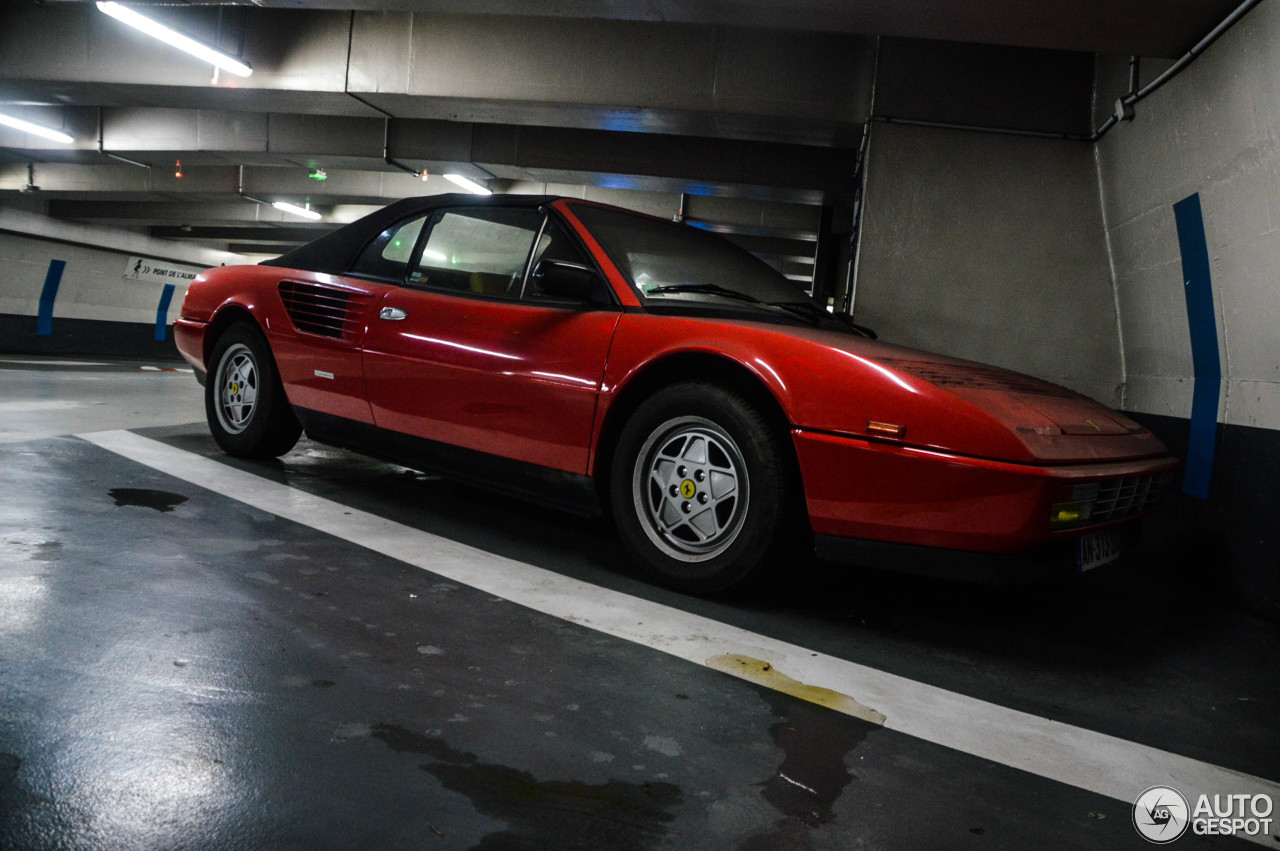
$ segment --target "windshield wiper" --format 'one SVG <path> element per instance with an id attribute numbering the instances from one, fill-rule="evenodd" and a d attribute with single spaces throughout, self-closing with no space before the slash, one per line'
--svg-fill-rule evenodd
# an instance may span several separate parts
<path id="1" fill-rule="evenodd" d="M 795 309 L 796 305 L 784 302 L 769 302 L 748 294 L 715 284 L 699 283 L 685 283 L 659 286 L 644 291 L 646 295 L 655 293 L 684 292 L 717 295 L 765 307 L 780 309 L 811 322 L 816 325 L 819 318 L 819 314 Z"/>
<path id="2" fill-rule="evenodd" d="M 768 304 L 753 296 L 715 284 L 699 283 L 682 283 L 665 285 L 641 289 L 645 295 L 688 292 L 693 293 L 717 295 L 757 304 Z"/>
<path id="3" fill-rule="evenodd" d="M 796 302 L 786 301 L 765 301 L 754 296 L 715 284 L 703 283 L 682 283 L 657 286 L 642 290 L 645 295 L 683 292 L 716 295 L 756 305 L 783 310 L 816 326 L 824 319 L 836 321 L 858 334 L 871 339 L 877 339 L 876 333 L 870 328 L 854 323 L 848 315 L 835 313 L 826 310 L 815 304 L 805 301 Z"/>
<path id="4" fill-rule="evenodd" d="M 815 320 L 826 319 L 834 320 L 862 335 L 871 339 L 878 339 L 873 329 L 854 323 L 851 317 L 845 314 L 828 311 L 810 302 L 768 302 L 772 306 L 786 309 Z"/>
<path id="5" fill-rule="evenodd" d="M 815 305 L 808 302 L 780 302 L 767 302 L 771 306 L 787 310 L 806 317 L 816 319 L 835 318 L 833 314 Z"/>

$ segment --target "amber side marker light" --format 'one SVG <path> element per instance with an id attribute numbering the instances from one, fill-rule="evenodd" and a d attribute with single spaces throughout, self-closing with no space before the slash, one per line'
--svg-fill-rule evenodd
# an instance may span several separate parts
<path id="1" fill-rule="evenodd" d="M 899 438 L 903 437 L 906 432 L 906 427 L 899 425 L 876 421 L 868 421 L 866 427 L 867 433 L 890 437 Z"/>

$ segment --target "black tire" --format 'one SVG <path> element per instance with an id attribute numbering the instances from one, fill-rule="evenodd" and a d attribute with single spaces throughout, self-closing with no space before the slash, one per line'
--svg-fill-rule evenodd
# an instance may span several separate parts
<path id="1" fill-rule="evenodd" d="M 693 382 L 672 385 L 642 402 L 621 431 L 612 462 L 609 491 L 613 516 L 625 546 L 653 578 L 665 585 L 689 593 L 716 593 L 758 578 L 764 570 L 784 557 L 795 538 L 790 534 L 794 510 L 789 510 L 787 500 L 803 500 L 803 494 L 790 487 L 792 463 L 769 419 L 746 398 L 718 384 Z"/>
<path id="2" fill-rule="evenodd" d="M 288 402 L 266 339 L 257 327 L 247 322 L 238 322 L 226 329 L 216 341 L 211 354 L 205 389 L 206 417 L 215 442 L 229 455 L 253 458 L 272 458 L 285 454 L 297 443 L 302 427 Z"/>

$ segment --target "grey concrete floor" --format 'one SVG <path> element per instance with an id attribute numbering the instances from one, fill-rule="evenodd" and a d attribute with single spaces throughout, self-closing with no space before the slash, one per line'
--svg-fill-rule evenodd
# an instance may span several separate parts
<path id="1" fill-rule="evenodd" d="M 0 354 L 0 444 L 114 428 L 130 428 L 191 422 L 202 412 L 200 390 L 187 366 L 171 362 L 149 362 L 90 358 L 61 358 Z"/>
<path id="2" fill-rule="evenodd" d="M 306 442 L 278 463 L 245 463 L 220 456 L 203 425 L 200 390 L 190 374 L 146 371 L 131 361 L 92 366 L 0 356 L 0 463 L 5 487 L 0 502 L 0 848 L 635 848 L 1141 848 L 1129 804 L 920 740 L 529 609 L 137 464 L 70 435 L 122 426 L 176 448 L 412 527 L 597 585 L 1011 708 L 1270 779 L 1280 775 L 1280 680 L 1275 627 L 1213 595 L 1212 565 L 1162 552 L 1075 582 L 1016 589 L 979 588 L 817 563 L 797 564 L 783 583 L 737 597 L 702 601 L 657 589 L 640 580 L 608 525 L 552 512 Z M 1179 845 L 1244 845 L 1187 835 Z"/>

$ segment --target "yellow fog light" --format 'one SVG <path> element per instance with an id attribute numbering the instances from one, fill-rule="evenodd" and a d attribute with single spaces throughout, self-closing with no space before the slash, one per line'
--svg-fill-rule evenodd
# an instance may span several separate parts
<path id="1" fill-rule="evenodd" d="M 1050 528 L 1065 528 L 1088 524 L 1099 493 L 1099 484 L 1091 484 L 1062 487 L 1056 496 L 1058 500 L 1051 506 L 1050 517 Z"/>
<path id="2" fill-rule="evenodd" d="M 1052 526 L 1065 526 L 1074 524 L 1078 522 L 1087 521 L 1090 507 L 1086 504 L 1074 504 L 1066 505 L 1054 504 L 1050 522 Z"/>

